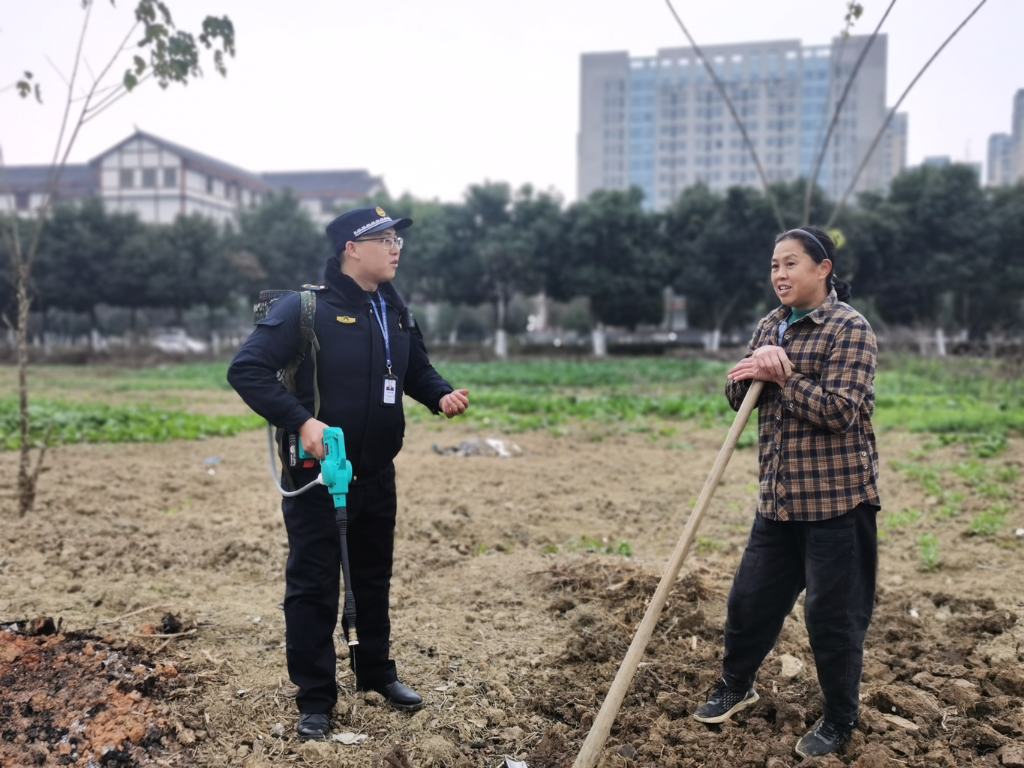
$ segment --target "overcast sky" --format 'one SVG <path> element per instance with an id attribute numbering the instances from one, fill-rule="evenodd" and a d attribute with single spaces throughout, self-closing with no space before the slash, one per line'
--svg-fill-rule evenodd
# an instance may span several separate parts
<path id="1" fill-rule="evenodd" d="M 236 25 L 237 53 L 223 79 L 205 59 L 205 77 L 186 86 L 172 85 L 165 92 L 149 82 L 82 129 L 70 161 L 85 162 L 131 134 L 136 127 L 252 171 L 364 168 L 383 177 L 391 193 L 457 201 L 470 183 L 501 180 L 559 191 L 567 200 L 575 199 L 580 53 L 626 49 L 631 55 L 652 55 L 658 48 L 686 45 L 663 0 L 289 0 L 167 0 L 179 28 L 195 30 L 205 14 L 228 15 Z M 901 108 L 909 113 L 909 162 L 914 165 L 930 154 L 984 162 L 989 134 L 1009 131 L 1013 93 L 1024 86 L 1024 0 L 989 0 L 927 72 Z M 0 92 L 0 145 L 6 164 L 46 163 L 52 155 L 65 90 L 59 73 L 69 74 L 82 15 L 80 0 L 0 0 L 0 90 L 29 68 L 44 85 L 44 106 L 19 99 L 11 89 Z M 795 38 L 806 44 L 825 44 L 842 28 L 844 0 L 675 0 L 676 8 L 700 45 Z M 888 99 L 892 103 L 935 49 L 976 4 L 977 0 L 898 0 L 883 29 L 889 34 Z M 97 1 L 86 43 L 87 61 L 95 72 L 130 26 L 135 0 Z M 870 34 L 889 0 L 862 0 L 866 11 L 853 32 Z"/>

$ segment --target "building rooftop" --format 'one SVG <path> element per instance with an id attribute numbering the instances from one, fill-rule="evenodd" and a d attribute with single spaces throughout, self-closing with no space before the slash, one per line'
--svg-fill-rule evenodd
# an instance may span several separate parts
<path id="1" fill-rule="evenodd" d="M 45 192 L 52 168 L 48 165 L 0 166 L 0 190 L 11 189 L 21 192 Z M 57 197 L 76 197 L 92 194 L 96 189 L 98 181 L 95 167 L 89 164 L 70 164 L 65 166 L 59 184 Z"/>
<path id="2" fill-rule="evenodd" d="M 354 199 L 371 195 L 383 186 L 382 178 L 372 176 L 364 170 L 345 171 L 268 172 L 261 175 L 264 181 L 274 187 L 291 189 L 297 196 L 324 197 L 341 197 Z"/>
<path id="3" fill-rule="evenodd" d="M 105 151 L 91 162 L 96 164 L 99 159 L 115 151 L 125 144 L 137 138 L 143 138 L 154 143 L 183 158 L 189 165 L 198 170 L 205 170 L 234 181 L 242 182 L 262 190 L 268 190 L 270 185 L 258 175 L 220 160 L 140 130 L 136 130 L 134 134 Z"/>

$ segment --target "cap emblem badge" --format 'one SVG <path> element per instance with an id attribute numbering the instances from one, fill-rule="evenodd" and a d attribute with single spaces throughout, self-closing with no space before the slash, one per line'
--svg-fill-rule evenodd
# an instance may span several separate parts
<path id="1" fill-rule="evenodd" d="M 385 217 L 386 215 L 385 211 L 380 207 L 378 206 L 376 209 L 376 213 L 381 217 Z"/>

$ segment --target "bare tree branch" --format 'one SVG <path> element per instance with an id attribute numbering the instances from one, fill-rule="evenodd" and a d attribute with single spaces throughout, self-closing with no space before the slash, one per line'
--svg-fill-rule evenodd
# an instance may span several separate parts
<path id="1" fill-rule="evenodd" d="M 819 149 L 811 175 L 808 180 L 801 226 L 809 225 L 812 192 L 817 182 L 821 167 L 828 150 L 828 146 L 846 100 L 862 64 L 879 33 L 882 26 L 897 0 L 892 0 L 889 4 L 857 59 L 840 97 L 836 104 L 830 124 Z M 836 61 L 837 71 L 842 50 L 841 48 Z"/>
<path id="2" fill-rule="evenodd" d="M 953 39 L 974 16 L 988 0 L 981 0 L 962 22 L 953 31 L 932 55 L 906 88 L 889 112 L 863 159 L 840 200 L 835 206 L 826 225 L 826 229 L 831 227 L 847 201 L 862 173 L 894 116 L 907 95 L 936 58 Z"/>
<path id="3" fill-rule="evenodd" d="M 83 110 L 82 123 L 86 123 L 98 116 L 112 105 L 131 92 L 131 91 L 121 83 L 95 104 L 90 106 Z M 152 78 L 154 73 L 149 71 L 139 79 L 135 87 Z"/>
<path id="4" fill-rule="evenodd" d="M 104 67 L 96 79 L 97 84 L 102 82 L 114 64 L 123 52 L 130 49 L 128 45 L 128 41 L 138 28 L 138 22 L 136 22 L 128 31 L 117 50 Z M 123 88 L 123 82 L 118 84 Z"/>
<path id="5" fill-rule="evenodd" d="M 70 88 L 70 83 L 66 76 L 63 75 L 63 74 L 56 64 L 50 57 L 48 54 L 44 57 L 54 71 L 63 82 L 65 86 Z"/>
<path id="6" fill-rule="evenodd" d="M 70 80 L 67 84 L 68 94 L 53 157 L 51 164 L 52 171 L 47 186 L 46 194 L 41 209 L 48 204 L 63 169 L 62 165 L 58 166 L 57 164 L 72 105 L 73 90 L 82 56 L 82 50 L 93 6 L 93 1 L 89 0 L 86 4 L 83 22 L 74 58 L 74 63 Z M 43 217 L 41 213 L 38 221 L 42 221 Z"/>
<path id="7" fill-rule="evenodd" d="M 700 59 L 711 78 L 719 94 L 725 102 L 735 122 L 750 153 L 764 188 L 764 192 L 772 207 L 776 219 L 781 231 L 786 231 L 785 223 L 775 197 L 770 188 L 769 182 L 761 164 L 759 157 L 747 133 L 745 125 L 739 116 L 724 86 L 719 79 L 713 67 L 688 31 L 675 9 L 671 0 L 666 0 L 669 9 L 681 29 Z"/>

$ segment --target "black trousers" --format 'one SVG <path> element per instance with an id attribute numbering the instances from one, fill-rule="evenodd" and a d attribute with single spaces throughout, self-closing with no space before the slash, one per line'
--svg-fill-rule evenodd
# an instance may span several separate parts
<path id="1" fill-rule="evenodd" d="M 822 691 L 824 716 L 840 724 L 857 721 L 864 641 L 872 614 L 876 583 L 877 551 L 876 508 L 863 503 L 848 513 L 828 520 L 813 522 L 779 522 L 757 515 L 728 599 L 723 677 L 729 687 L 746 690 L 753 684 L 757 670 L 778 639 L 786 616 L 790 613 L 801 591 L 806 588 L 805 621 Z"/>
<path id="2" fill-rule="evenodd" d="M 300 713 L 330 713 L 337 702 L 336 657 L 333 635 L 338 617 L 341 588 L 341 551 L 333 501 L 326 488 L 319 486 L 300 496 L 283 499 L 282 507 L 289 541 L 284 607 L 286 627 L 286 655 L 290 680 L 298 687 L 297 704 Z M 351 648 L 350 662 L 357 676 L 357 684 L 368 688 L 397 681 L 396 667 L 390 656 L 389 590 L 392 573 L 396 511 L 395 471 L 393 467 L 371 480 L 350 486 L 347 502 L 347 539 L 353 592 L 357 609 L 356 626 L 359 644 Z M 317 473 L 300 470 L 294 473 L 296 488 L 315 478 Z"/>

